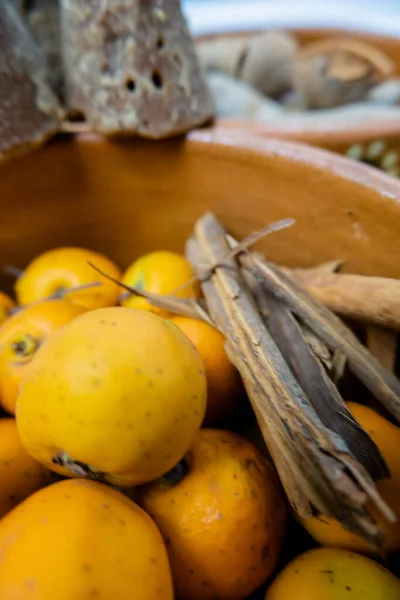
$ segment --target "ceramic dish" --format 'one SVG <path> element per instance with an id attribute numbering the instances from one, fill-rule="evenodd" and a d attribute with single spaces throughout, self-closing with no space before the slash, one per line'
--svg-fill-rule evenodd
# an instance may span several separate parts
<path id="1" fill-rule="evenodd" d="M 2 203 L 2 218 L 0 222 L 0 266 L 10 264 L 22 267 L 34 256 L 51 247 L 66 245 L 82 245 L 105 253 L 124 268 L 138 255 L 154 249 L 167 249 L 181 251 L 196 219 L 206 211 L 213 211 L 234 235 L 242 237 L 272 221 L 287 217 L 296 218 L 295 226 L 264 239 L 258 246 L 274 261 L 292 266 L 312 266 L 319 262 L 340 258 L 346 261 L 344 267 L 346 271 L 377 275 L 399 277 L 400 238 L 398 232 L 400 217 L 400 182 L 378 171 L 328 152 L 288 141 L 251 138 L 245 143 L 242 135 L 218 127 L 193 132 L 184 139 L 155 143 L 138 140 L 116 143 L 93 135 L 65 136 L 32 153 L 0 164 L 0 196 Z M 305 550 L 310 542 L 300 530 L 282 561 L 288 560 L 293 553 Z M 9 286 L 11 280 L 4 276 L 0 278 L 0 288 Z M 263 600 L 264 593 L 254 596 L 252 600 Z"/>
<path id="2" fill-rule="evenodd" d="M 331 153 L 292 142 L 252 138 L 245 142 L 242 135 L 217 127 L 193 132 L 185 138 L 156 143 L 137 140 L 115 143 L 93 135 L 65 136 L 30 154 L 4 163 L 0 167 L 0 195 L 2 203 L 2 218 L 0 222 L 0 263 L 23 267 L 32 257 L 49 248 L 66 244 L 83 244 L 104 252 L 124 267 L 137 255 L 156 248 L 181 249 L 196 219 L 206 211 L 214 211 L 232 233 L 241 237 L 274 220 L 289 217 L 297 219 L 294 227 L 269 237 L 260 245 L 275 262 L 297 266 L 310 266 L 322 261 L 342 258 L 348 271 L 387 276 L 400 276 L 399 255 L 400 183 L 380 172 Z"/>
<path id="3" fill-rule="evenodd" d="M 396 176 L 400 174 L 400 117 L 377 117 L 373 119 L 360 118 L 351 122 L 341 121 L 340 117 L 329 123 L 319 119 L 306 125 L 298 121 L 295 116 L 283 124 L 264 124 L 253 121 L 233 120 L 221 119 L 219 123 L 220 127 L 240 129 L 247 133 L 264 137 L 286 138 L 314 145 L 334 151 L 354 159 L 363 161 Z M 340 36 L 351 37 L 372 44 L 384 52 L 395 64 L 397 77 L 400 73 L 400 40 L 394 37 L 373 35 L 368 33 L 324 29 L 316 30 L 305 30 L 295 29 L 290 31 L 296 35 L 302 45 L 321 39 Z M 230 36 L 251 36 L 254 32 L 244 32 L 240 33 L 236 31 L 231 34 L 223 34 Z M 215 36 L 201 36 L 198 40 L 209 39 Z"/>

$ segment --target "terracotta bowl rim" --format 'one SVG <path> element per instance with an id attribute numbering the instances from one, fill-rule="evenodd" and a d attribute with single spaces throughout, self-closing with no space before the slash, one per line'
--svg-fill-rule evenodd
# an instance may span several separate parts
<path id="1" fill-rule="evenodd" d="M 292 163 L 319 171 L 329 171 L 335 174 L 340 178 L 373 190 L 386 200 L 390 200 L 400 205 L 400 181 L 373 167 L 338 154 L 334 152 L 298 141 L 287 139 L 249 135 L 242 128 L 226 127 L 217 123 L 213 126 L 196 129 L 181 137 L 162 141 L 163 144 L 176 143 L 196 145 L 208 152 L 218 152 L 223 151 L 228 157 L 246 154 L 254 160 L 262 160 L 265 156 L 281 158 Z M 76 134 L 62 134 L 51 141 L 50 145 L 60 143 L 83 145 L 100 144 L 118 144 L 122 146 L 129 143 L 147 145 L 158 144 L 158 141 L 133 138 L 118 141 L 106 138 L 96 133 L 78 133 Z"/>

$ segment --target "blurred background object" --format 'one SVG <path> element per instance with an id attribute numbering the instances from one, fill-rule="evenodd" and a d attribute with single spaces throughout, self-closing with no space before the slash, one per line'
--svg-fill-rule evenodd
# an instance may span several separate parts
<path id="1" fill-rule="evenodd" d="M 324 27 L 367 31 L 392 36 L 400 36 L 400 0 L 336 0 L 330 3 L 324 3 L 319 0 L 260 0 L 183 0 L 182 4 L 192 31 L 196 36 L 209 33 L 266 28 L 294 27 L 299 28 L 324 28 Z"/>

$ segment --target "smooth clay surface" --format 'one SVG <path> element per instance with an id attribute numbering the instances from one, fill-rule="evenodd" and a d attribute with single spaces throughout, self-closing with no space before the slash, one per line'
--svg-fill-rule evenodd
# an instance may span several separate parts
<path id="1" fill-rule="evenodd" d="M 292 217 L 296 219 L 295 226 L 265 238 L 258 246 L 274 261 L 291 266 L 310 266 L 332 259 L 344 259 L 346 271 L 386 276 L 400 277 L 400 235 L 400 182 L 376 170 L 325 151 L 285 141 L 257 139 L 217 128 L 194 131 L 186 138 L 155 143 L 141 140 L 117 143 L 94 136 L 66 136 L 35 152 L 0 164 L 0 195 L 2 210 L 0 225 L 0 269 L 10 264 L 23 268 L 33 256 L 52 247 L 75 244 L 103 251 L 125 268 L 139 254 L 156 249 L 182 250 L 196 219 L 206 211 L 213 211 L 233 234 L 240 238 L 277 219 Z M 12 282 L 3 278 L 0 285 Z"/>

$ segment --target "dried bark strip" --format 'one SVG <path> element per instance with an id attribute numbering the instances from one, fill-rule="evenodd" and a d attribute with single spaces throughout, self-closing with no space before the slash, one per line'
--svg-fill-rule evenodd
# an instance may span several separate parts
<path id="1" fill-rule="evenodd" d="M 276 266 L 271 264 L 258 255 L 247 253 L 240 256 L 239 261 L 245 268 L 250 269 L 267 290 L 286 304 L 290 310 L 333 350 L 337 350 L 341 352 L 347 357 L 349 368 L 353 372 L 396 419 L 400 422 L 400 381 L 390 372 L 383 368 L 339 318 L 334 315 L 331 311 L 311 296 L 298 284 Z"/>
<path id="2" fill-rule="evenodd" d="M 346 406 L 339 392 L 316 357 L 312 352 L 302 334 L 301 328 L 285 305 L 271 297 L 267 299 L 269 310 L 268 326 L 274 339 L 297 380 L 312 404 L 321 420 L 326 427 L 342 437 L 346 442 L 352 454 L 367 470 L 375 480 L 390 476 L 389 471 L 376 445 L 369 436 L 356 421 Z M 267 298 L 259 293 L 259 302 L 265 302 Z"/>
<path id="3" fill-rule="evenodd" d="M 369 324 L 374 324 L 383 327 L 400 331 L 400 280 L 394 279 L 328 272 L 322 272 L 315 269 L 281 269 L 290 276 L 320 302 L 339 315 Z"/>
<path id="4" fill-rule="evenodd" d="M 268 446 L 292 505 L 304 516 L 308 516 L 314 507 L 325 514 L 334 516 L 349 528 L 363 536 L 372 543 L 379 545 L 380 537 L 379 529 L 369 516 L 365 509 L 367 498 L 371 498 L 384 514 L 393 519 L 391 512 L 380 497 L 369 475 L 350 453 L 344 441 L 330 432 L 322 423 L 311 404 L 293 376 L 266 327 L 245 284 L 235 261 L 231 259 L 216 270 L 209 280 L 203 281 L 203 289 L 211 316 L 228 338 L 230 352 L 242 375 Z M 195 230 L 196 242 L 191 241 L 188 247 L 188 257 L 200 272 L 206 264 L 211 267 L 228 254 L 224 231 L 213 216 L 207 215 L 198 222 Z M 214 295 L 210 295 L 210 285 L 214 290 Z"/>

